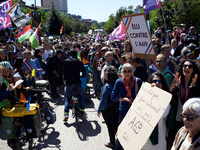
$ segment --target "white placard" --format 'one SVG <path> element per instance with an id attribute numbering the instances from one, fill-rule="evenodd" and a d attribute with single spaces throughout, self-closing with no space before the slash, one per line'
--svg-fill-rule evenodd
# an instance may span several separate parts
<path id="1" fill-rule="evenodd" d="M 24 80 L 20 80 L 22 79 L 18 80 L 15 84 L 14 88 L 12 89 L 14 89 L 24 82 Z"/>
<path id="2" fill-rule="evenodd" d="M 147 141 L 152 132 L 169 104 L 171 100 L 172 95 L 170 93 L 163 91 L 163 90 L 156 87 L 151 87 L 151 84 L 145 82 L 144 81 L 133 103 L 122 122 L 121 123 L 118 128 L 118 138 L 121 144 L 125 150 L 141 150 L 141 149 Z"/>
<path id="3" fill-rule="evenodd" d="M 127 16 L 123 16 L 122 19 L 125 26 L 126 31 L 132 46 L 134 52 L 137 57 L 144 58 L 144 56 L 145 54 L 147 58 L 154 58 L 156 57 L 153 44 L 152 43 L 150 34 L 147 26 L 146 19 L 144 13 L 139 13 L 141 14 L 135 14 Z"/>

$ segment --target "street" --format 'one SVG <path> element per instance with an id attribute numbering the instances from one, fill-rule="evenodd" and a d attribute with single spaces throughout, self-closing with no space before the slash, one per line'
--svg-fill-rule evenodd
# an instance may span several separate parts
<path id="1" fill-rule="evenodd" d="M 34 139 L 33 149 L 36 150 L 46 149 L 55 150 L 59 149 L 62 150 L 66 149 L 69 150 L 105 150 L 110 148 L 105 147 L 104 144 L 109 141 L 109 139 L 106 124 L 101 122 L 103 121 L 102 115 L 99 119 L 97 116 L 96 110 L 97 110 L 99 104 L 99 100 L 93 97 L 93 89 L 91 88 L 91 84 L 89 84 L 91 97 L 91 102 L 86 101 L 85 105 L 86 105 L 87 120 L 83 121 L 84 122 L 80 121 L 79 126 L 79 130 L 80 131 L 76 132 L 75 123 L 75 118 L 72 118 L 71 111 L 70 111 L 68 123 L 66 124 L 63 123 L 64 103 L 64 99 L 63 90 L 58 91 L 62 97 L 60 98 L 55 98 L 50 101 L 51 106 L 53 107 L 56 114 L 57 119 L 55 123 L 49 126 L 49 127 L 45 133 L 41 134 L 39 138 Z M 5 135 L 2 129 L 2 125 L 0 125 L 0 150 L 10 150 L 10 149 L 7 145 L 7 143 Z M 22 148 L 27 149 L 27 145 Z"/>

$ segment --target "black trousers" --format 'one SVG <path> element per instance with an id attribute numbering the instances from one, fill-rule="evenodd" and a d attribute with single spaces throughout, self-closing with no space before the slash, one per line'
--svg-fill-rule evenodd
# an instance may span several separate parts
<path id="1" fill-rule="evenodd" d="M 110 143 L 114 145 L 115 143 L 115 135 L 117 131 L 118 125 L 118 112 L 117 114 L 115 107 L 114 109 L 114 105 L 113 107 L 107 108 L 104 110 L 102 112 L 103 117 L 107 126 L 110 140 Z"/>
<path id="2" fill-rule="evenodd" d="M 47 73 L 48 78 L 51 88 L 51 93 L 53 94 L 57 94 L 58 78 L 58 76 L 52 73 Z"/>

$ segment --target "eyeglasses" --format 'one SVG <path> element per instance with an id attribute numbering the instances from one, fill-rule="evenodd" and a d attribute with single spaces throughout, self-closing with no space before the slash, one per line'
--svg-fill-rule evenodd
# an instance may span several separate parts
<path id="1" fill-rule="evenodd" d="M 185 117 L 187 121 L 192 122 L 196 119 L 200 117 L 199 116 L 195 117 L 185 115 L 184 113 L 180 113 L 180 114 L 183 120 Z"/>
<path id="2" fill-rule="evenodd" d="M 162 63 L 164 61 L 158 60 L 154 61 L 157 63 Z"/>
<path id="3" fill-rule="evenodd" d="M 190 28 L 190 30 L 194 30 L 196 28 Z"/>
<path id="4" fill-rule="evenodd" d="M 113 56 L 111 55 L 106 55 L 108 56 L 103 56 L 106 58 L 110 56 Z"/>
<path id="5" fill-rule="evenodd" d="M 131 73 L 133 71 L 129 70 L 124 70 L 123 73 Z"/>
<path id="6" fill-rule="evenodd" d="M 160 80 L 153 80 L 153 83 L 157 83 L 158 82 L 160 84 L 162 84 L 162 81 Z"/>
<path id="7" fill-rule="evenodd" d="M 191 69 L 192 67 L 193 69 L 193 65 L 183 65 L 184 68 L 188 68 L 187 67 Z"/>

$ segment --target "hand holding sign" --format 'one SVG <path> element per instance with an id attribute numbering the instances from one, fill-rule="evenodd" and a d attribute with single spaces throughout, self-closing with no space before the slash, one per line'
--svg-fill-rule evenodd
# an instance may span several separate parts
<path id="1" fill-rule="evenodd" d="M 133 103 L 122 122 L 119 126 L 118 129 L 118 138 L 120 142 L 124 149 L 129 150 L 141 150 L 141 149 L 144 145 L 145 144 L 154 128 L 157 124 L 160 119 L 168 106 L 171 99 L 171 94 L 160 89 L 156 87 L 151 87 L 151 84 L 147 83 L 143 83 Z"/>

